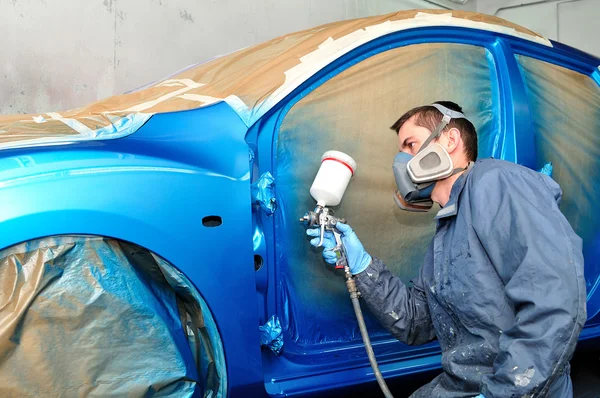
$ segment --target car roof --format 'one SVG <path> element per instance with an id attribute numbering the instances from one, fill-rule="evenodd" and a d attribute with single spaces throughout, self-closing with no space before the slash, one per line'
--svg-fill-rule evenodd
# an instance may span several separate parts
<path id="1" fill-rule="evenodd" d="M 65 141 L 118 138 L 133 133 L 153 114 L 201 108 L 224 100 L 233 108 L 247 125 L 251 125 L 288 94 L 326 65 L 360 45 L 390 33 L 413 28 L 436 26 L 456 26 L 490 31 L 510 35 L 552 47 L 551 41 L 534 32 L 500 18 L 471 12 L 439 10 L 411 10 L 383 15 L 331 23 L 310 29 L 289 34 L 208 61 L 191 67 L 163 81 L 133 92 L 104 99 L 80 108 L 59 113 L 53 112 L 41 114 L 0 116 L 0 148 L 28 145 L 43 145 Z"/>

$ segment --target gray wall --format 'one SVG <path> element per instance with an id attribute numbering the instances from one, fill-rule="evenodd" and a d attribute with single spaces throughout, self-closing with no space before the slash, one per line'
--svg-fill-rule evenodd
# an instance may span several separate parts
<path id="1" fill-rule="evenodd" d="M 194 63 L 287 33 L 334 21 L 385 13 L 403 9 L 441 7 L 423 0 L 150 0 L 0 0 L 0 36 L 3 42 L 0 57 L 0 114 L 31 113 L 74 108 L 111 95 L 124 92 L 161 78 Z M 439 0 L 438 4 L 451 5 L 449 1 Z M 473 9 L 473 5 L 462 8 Z"/>
<path id="2" fill-rule="evenodd" d="M 600 0 L 553 0 L 549 1 L 531 0 L 479 0 L 477 4 L 478 11 L 498 16 L 529 28 L 551 39 L 570 45 L 600 57 L 600 43 L 597 39 L 598 31 L 598 19 L 600 15 Z"/>
<path id="3" fill-rule="evenodd" d="M 468 0 L 464 6 L 447 0 L 138 0 L 0 0 L 0 36 L 3 42 L 0 57 L 0 114 L 32 113 L 75 108 L 105 97 L 127 91 L 157 80 L 191 64 L 284 34 L 329 22 L 414 8 L 452 8 L 483 11 L 514 21 L 548 36 L 600 55 L 600 45 L 592 39 L 596 29 L 594 16 L 600 14 L 600 0 L 551 1 L 537 0 Z"/>

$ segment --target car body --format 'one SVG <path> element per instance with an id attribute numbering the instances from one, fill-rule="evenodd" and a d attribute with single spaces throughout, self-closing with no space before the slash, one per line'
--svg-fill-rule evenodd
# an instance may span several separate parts
<path id="1" fill-rule="evenodd" d="M 480 132 L 479 156 L 502 158 L 538 170 L 549 164 L 564 193 L 561 208 L 584 243 L 589 318 L 579 340 L 596 344 L 600 335 L 600 215 L 595 204 L 600 200 L 600 138 L 595 131 L 600 115 L 600 60 L 497 18 L 468 12 L 422 10 L 339 22 L 292 34 L 200 64 L 154 85 L 68 112 L 0 117 L 0 249 L 43 238 L 70 235 L 101 236 L 141 246 L 171 265 L 188 279 L 214 317 L 214 350 L 223 350 L 226 387 L 219 393 L 230 396 L 290 396 L 314 393 L 374 381 L 343 280 L 311 249 L 298 218 L 316 206 L 308 191 L 324 152 L 333 148 L 352 155 L 359 167 L 336 213 L 348 219 L 369 251 L 382 259 L 406 282 L 415 276 L 434 228 L 433 214 L 404 214 L 394 207 L 391 167 L 397 136 L 388 128 L 406 109 L 441 99 L 458 101 Z M 367 313 L 367 323 L 383 376 L 392 379 L 440 368 L 440 350 L 436 342 L 412 348 L 395 340 Z M 276 355 L 268 337 L 261 348 L 261 334 L 283 340 L 283 350 Z"/>

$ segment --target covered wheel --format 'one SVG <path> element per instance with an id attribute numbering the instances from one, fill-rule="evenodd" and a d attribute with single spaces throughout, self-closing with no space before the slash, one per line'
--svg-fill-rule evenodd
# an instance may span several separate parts
<path id="1" fill-rule="evenodd" d="M 208 307 L 185 276 L 165 261 L 147 250 L 135 245 L 107 238 L 86 236 L 61 236 L 41 239 L 20 244 L 0 251 L 0 325 L 0 396 L 110 396 L 145 397 L 150 396 L 205 397 L 225 396 L 227 384 L 222 344 Z"/>

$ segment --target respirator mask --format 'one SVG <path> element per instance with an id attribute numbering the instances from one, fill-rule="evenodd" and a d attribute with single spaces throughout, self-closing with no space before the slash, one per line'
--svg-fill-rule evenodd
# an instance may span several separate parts
<path id="1" fill-rule="evenodd" d="M 414 156 L 400 151 L 395 157 L 393 164 L 393 171 L 397 187 L 394 197 L 396 204 L 403 210 L 415 212 L 427 212 L 433 205 L 431 194 L 437 181 L 444 179 L 465 170 L 464 168 L 455 169 L 452 160 L 443 146 L 431 142 L 438 138 L 451 119 L 466 118 L 463 113 L 451 110 L 439 104 L 433 104 L 429 106 L 433 106 L 443 114 L 443 119 Z"/>

